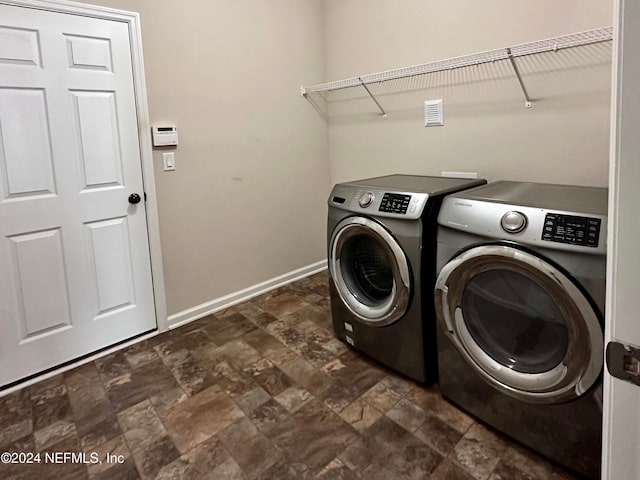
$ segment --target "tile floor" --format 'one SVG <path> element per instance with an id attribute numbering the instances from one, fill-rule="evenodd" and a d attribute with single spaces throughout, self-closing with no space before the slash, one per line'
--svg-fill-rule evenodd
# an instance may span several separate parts
<path id="1" fill-rule="evenodd" d="M 321 273 L 110 355 L 0 399 L 0 451 L 41 453 L 41 464 L 0 465 L 1 479 L 200 479 L 320 479 L 543 480 L 567 480 L 576 478 L 478 423 L 442 399 L 436 386 L 425 387 L 399 376 L 345 346 L 332 336 L 326 273 Z M 66 452 L 85 453 L 86 464 L 53 456 Z"/>

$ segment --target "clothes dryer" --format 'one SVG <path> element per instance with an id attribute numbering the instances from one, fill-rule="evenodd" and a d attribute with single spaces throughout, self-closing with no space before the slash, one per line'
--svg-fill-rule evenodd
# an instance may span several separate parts
<path id="1" fill-rule="evenodd" d="M 515 182 L 496 182 L 447 197 L 439 214 L 437 277 L 435 297 L 437 315 L 439 378 L 441 392 L 447 398 L 481 420 L 553 460 L 589 478 L 599 478 L 601 448 L 603 343 L 603 317 L 605 297 L 607 189 L 599 188 Z"/>
<path id="2" fill-rule="evenodd" d="M 437 216 L 443 197 L 447 194 L 484 184 L 486 180 L 403 175 L 390 175 L 334 185 L 328 201 L 328 259 L 330 278 L 330 294 L 334 331 L 339 338 L 383 364 L 421 382 L 432 382 L 436 376 L 435 318 L 432 293 L 435 279 L 435 249 Z"/>

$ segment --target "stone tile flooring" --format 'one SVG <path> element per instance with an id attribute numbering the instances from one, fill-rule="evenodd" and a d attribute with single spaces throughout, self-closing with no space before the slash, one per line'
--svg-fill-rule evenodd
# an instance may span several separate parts
<path id="1" fill-rule="evenodd" d="M 344 345 L 332 335 L 326 273 L 320 273 L 105 357 L 0 399 L 0 451 L 40 454 L 41 464 L 0 464 L 0 479 L 200 479 L 329 479 L 534 480 L 567 480 L 576 478 L 480 424 L 442 399 L 436 386 L 425 387 L 403 378 Z M 64 452 L 85 453 L 85 463 L 60 457 Z M 107 454 L 120 461 L 106 462 Z"/>

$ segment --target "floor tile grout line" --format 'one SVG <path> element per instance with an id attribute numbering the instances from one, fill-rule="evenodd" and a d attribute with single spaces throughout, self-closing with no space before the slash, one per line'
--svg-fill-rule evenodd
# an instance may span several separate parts
<path id="1" fill-rule="evenodd" d="M 260 325 L 256 323 L 255 319 L 250 318 L 244 317 L 246 318 L 260 329 L 266 334 L 271 336 L 279 341 L 284 347 L 293 352 L 299 356 L 304 359 L 304 357 L 302 353 L 298 352 L 284 342 L 283 343 L 282 339 L 277 336 L 273 334 L 265 328 Z M 272 314 L 262 309 L 260 306 L 253 303 L 254 306 L 259 309 L 264 313 L 268 314 L 276 318 L 276 322 L 279 318 Z M 352 426 L 349 422 L 345 422 L 359 436 L 360 432 Z M 357 441 L 358 437 L 354 438 L 353 440 L 344 446 L 347 447 L 356 441 Z M 344 421 L 340 416 L 338 412 L 333 411 L 333 409 L 329 408 L 329 410 L 339 417 Z M 290 313 L 294 313 L 300 310 L 305 307 L 300 307 L 302 308 L 297 309 L 293 312 Z M 314 370 L 321 370 L 322 367 L 318 368 L 313 366 Z M 335 355 L 334 352 L 327 350 L 327 352 Z M 323 366 L 325 366 L 333 360 L 332 360 L 324 364 Z M 279 369 L 279 366 L 274 364 L 274 368 L 275 367 Z M 319 401 L 323 404 L 325 403 L 320 400 L 321 399 L 316 399 Z M 339 355 L 336 355 L 335 358 L 339 358 Z M 277 402 L 277 401 L 273 396 L 272 398 Z M 287 455 L 286 452 L 282 452 L 286 455 Z M 318 328 L 323 328 L 320 326 L 318 326 Z M 314 398 L 316 397 L 312 395 L 313 399 Z M 264 355 L 260 354 L 265 358 Z M 242 312 L 238 313 L 242 314 Z M 326 465 L 322 467 L 326 467 Z"/>
<path id="2" fill-rule="evenodd" d="M 147 394 L 146 385 L 143 389 L 146 395 L 145 399 L 130 406 L 120 412 L 116 412 L 108 395 L 105 380 L 107 380 L 94 361 L 94 366 L 98 373 L 103 389 L 118 423 L 123 439 L 128 449 L 137 471 L 140 479 L 144 479 L 143 473 L 139 465 L 134 454 L 134 450 L 130 444 L 126 436 L 126 432 L 121 422 L 119 415 L 120 413 L 144 402 L 148 402 L 154 413 L 160 422 L 167 436 L 175 446 L 174 440 L 169 434 L 161 418 L 151 400 L 151 396 Z M 164 363 L 163 357 L 157 349 L 156 351 L 157 346 L 151 347 L 159 356 L 163 364 L 171 373 L 174 377 L 178 386 L 186 395 L 187 393 L 175 377 L 172 369 Z M 126 355 L 122 352 L 129 366 L 130 372 L 131 375 L 135 369 L 126 358 Z M 150 362 L 146 362 L 144 365 Z"/>
<path id="3" fill-rule="evenodd" d="M 144 479 L 141 469 L 138 464 L 134 455 L 134 452 L 126 436 L 126 433 L 118 415 L 119 411 L 118 413 L 114 413 L 116 417 L 116 422 L 117 420 L 121 433 L 122 431 L 122 437 L 128 449 L 137 472 L 140 479 Z M 141 401 L 137 403 L 142 403 Z M 131 407 L 136 405 L 136 404 Z"/>
<path id="4" fill-rule="evenodd" d="M 204 440 L 187 451 L 186 451 L 179 456 L 181 457 L 187 454 L 191 451 L 200 446 L 205 442 L 214 437 L 217 437 L 217 434 L 215 434 L 208 438 L 209 439 Z M 151 401 L 149 400 L 150 403 L 160 421 L 163 425 L 163 427 L 167 433 L 167 435 L 171 438 L 170 434 L 166 431 L 166 426 L 162 420 L 162 417 L 158 413 Z M 218 346 L 208 333 L 199 327 L 192 331 L 200 330 L 214 345 Z M 158 350 L 158 346 L 155 346 L 156 351 L 163 360 L 163 364 L 169 369 L 175 378 L 175 375 L 173 371 L 164 361 L 165 356 L 161 354 Z M 221 392 L 228 398 L 239 408 L 241 408 L 229 394 L 225 391 L 221 389 Z M 220 442 L 228 453 L 229 453 L 231 458 L 237 463 L 234 456 L 233 456 L 224 442 L 219 439 Z M 254 321 L 250 319 L 245 316 L 244 318 L 246 318 L 258 328 L 263 328 Z M 177 384 L 181 387 L 184 392 L 188 397 L 188 393 L 184 389 L 176 377 Z M 284 453 L 276 444 L 272 444 L 282 453 Z M 249 417 L 243 411 L 243 415 L 250 421 Z M 269 332 L 264 329 L 262 329 L 265 333 L 271 335 Z M 265 434 L 258 429 L 259 433 L 263 435 Z M 261 358 L 266 358 L 262 354 L 261 352 Z M 286 347 L 289 348 L 286 344 L 282 344 Z M 221 318 L 220 316 L 216 318 Z M 239 313 L 242 315 L 240 311 Z M 191 331 L 188 333 L 192 333 Z M 196 396 L 196 394 L 192 396 Z M 276 365 L 273 366 L 277 367 Z M 275 402 L 276 401 L 274 397 Z"/>
<path id="5" fill-rule="evenodd" d="M 140 479 L 143 479 L 144 477 L 141 470 L 135 457 L 132 449 L 126 437 L 126 436 L 119 419 L 118 418 L 118 422 L 120 426 L 121 431 L 123 432 L 122 435 L 124 441 L 131 456 L 132 457 L 130 457 L 133 462 L 137 472 Z"/>
<path id="6" fill-rule="evenodd" d="M 184 388 L 177 377 L 174 371 L 165 361 L 165 356 L 161 354 L 161 353 L 158 346 L 157 345 L 152 348 L 156 351 L 163 364 L 169 371 L 173 377 L 176 382 L 177 385 L 184 394 L 188 397 L 191 397 L 188 393 Z"/>

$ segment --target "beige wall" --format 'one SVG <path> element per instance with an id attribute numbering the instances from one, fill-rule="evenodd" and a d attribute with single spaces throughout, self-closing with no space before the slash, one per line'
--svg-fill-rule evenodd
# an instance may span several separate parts
<path id="1" fill-rule="evenodd" d="M 378 99 L 389 114 L 383 121 L 372 102 L 361 92 L 334 96 L 339 100 L 329 104 L 329 141 L 332 182 L 394 172 L 439 175 L 441 171 L 473 171 L 490 180 L 506 179 L 606 186 L 608 181 L 610 93 L 610 46 L 601 45 L 579 51 L 567 51 L 521 61 L 524 79 L 534 104 L 532 109 L 524 109 L 524 99 L 508 63 L 469 68 L 434 76 L 428 81 L 409 81 L 388 88 Z M 324 0 L 326 82 L 405 66 L 428 62 L 610 25 L 612 21 L 612 4 L 610 0 L 493 0 L 487 3 L 464 0 L 434 1 L 401 0 L 387 1 L 353 0 Z M 423 127 L 423 100 L 443 97 L 445 127 Z M 414 93 L 390 94 L 414 89 Z"/>
<path id="2" fill-rule="evenodd" d="M 171 315 L 324 259 L 325 255 L 326 197 L 332 182 L 394 172 L 438 175 L 443 170 L 474 171 L 491 180 L 502 178 L 600 185 L 607 183 L 610 66 L 608 48 L 598 47 L 585 54 L 562 56 L 522 64 L 535 107 L 526 110 L 516 80 L 504 65 L 471 69 L 432 78 L 429 84 L 404 84 L 400 90 L 417 89 L 414 93 L 380 97 L 390 117 L 383 121 L 368 98 L 333 103 L 329 124 L 298 93 L 301 86 L 465 54 L 611 24 L 610 0 L 537 0 L 476 2 L 453 0 L 445 2 L 409 0 L 231 0 L 172 2 L 165 0 L 95 0 L 97 4 L 140 12 L 151 122 L 176 122 L 180 133 L 176 172 L 162 172 L 160 150 L 154 152 L 168 308 Z M 445 98 L 445 127 L 425 129 L 422 125 L 422 101 L 429 98 Z"/>
<path id="3" fill-rule="evenodd" d="M 300 85 L 313 83 L 323 78 L 322 10 L 320 0 L 308 1 L 286 0 L 253 1 L 245 0 L 191 0 L 187 3 L 163 0 L 97 0 L 91 3 L 140 12 L 151 123 L 172 122 L 178 125 L 180 141 L 176 154 L 177 171 L 163 173 L 159 148 L 154 153 L 168 311 L 170 315 L 325 259 L 326 196 L 330 188 L 329 180 L 326 124 L 299 95 Z"/>

